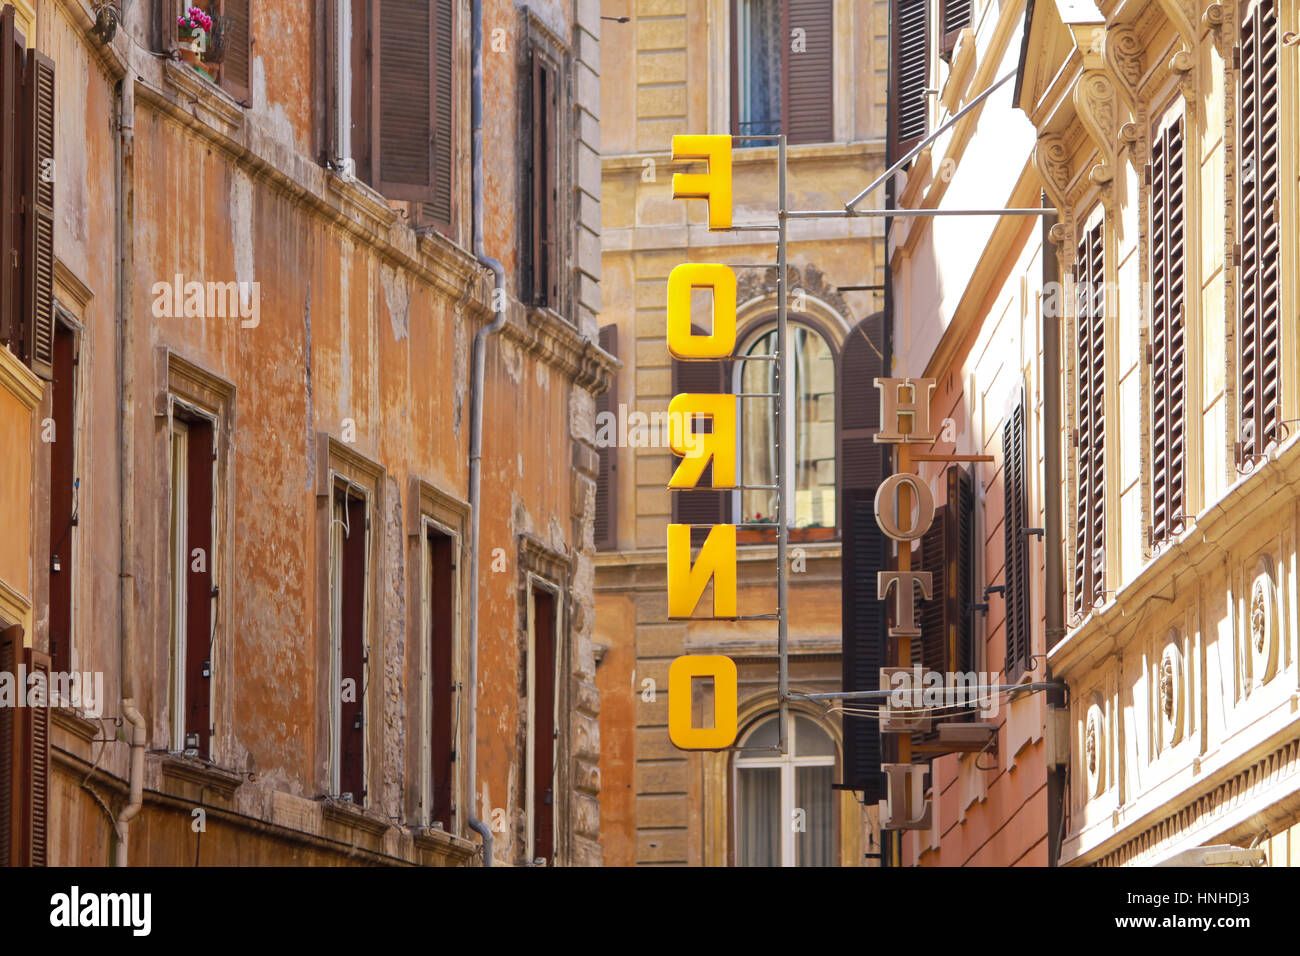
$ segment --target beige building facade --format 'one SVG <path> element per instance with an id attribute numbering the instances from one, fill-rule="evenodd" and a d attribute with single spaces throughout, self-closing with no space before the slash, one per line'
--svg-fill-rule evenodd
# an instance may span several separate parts
<path id="1" fill-rule="evenodd" d="M 851 792 L 831 789 L 842 780 L 844 753 L 840 719 L 822 706 L 796 707 L 790 755 L 769 759 L 751 752 L 687 753 L 672 747 L 667 730 L 668 664 L 680 654 L 726 653 L 740 667 L 740 748 L 774 744 L 777 670 L 775 621 L 710 621 L 708 593 L 692 621 L 669 621 L 664 567 L 667 524 L 739 522 L 740 614 L 772 613 L 776 606 L 775 504 L 766 492 L 671 492 L 666 487 L 675 460 L 651 420 L 678 391 L 771 392 L 770 363 L 744 358 L 770 354 L 776 340 L 775 233 L 708 233 L 702 204 L 671 199 L 671 139 L 677 133 L 787 134 L 789 208 L 820 209 L 852 195 L 884 169 L 887 4 L 847 0 L 821 4 L 716 0 L 605 0 L 601 13 L 627 22 L 605 24 L 602 73 L 602 342 L 623 364 L 602 407 L 613 427 L 598 494 L 595 639 L 600 657 L 603 839 L 607 863 L 658 865 L 861 865 L 878 847 L 873 814 Z M 843 453 L 845 357 L 869 316 L 880 348 L 883 268 L 880 220 L 794 223 L 789 240 L 790 342 L 794 380 L 787 422 L 791 555 L 789 606 L 792 689 L 809 692 L 837 690 L 841 684 L 841 510 L 847 465 Z M 735 268 L 739 285 L 737 350 L 731 361 L 674 367 L 665 343 L 666 278 L 673 267 L 683 262 L 720 262 Z M 734 223 L 775 222 L 778 163 L 774 144 L 734 140 Z M 774 470 L 771 400 L 741 399 L 740 466 L 745 484 L 769 483 Z M 706 303 L 696 322 L 709 322 Z"/>

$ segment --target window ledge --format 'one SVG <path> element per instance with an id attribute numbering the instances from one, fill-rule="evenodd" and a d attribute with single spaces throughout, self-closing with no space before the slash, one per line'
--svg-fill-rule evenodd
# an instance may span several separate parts
<path id="1" fill-rule="evenodd" d="M 430 827 L 412 830 L 413 843 L 417 849 L 431 851 L 440 856 L 445 856 L 457 863 L 464 863 L 473 858 L 479 851 L 479 844 L 456 836 L 444 830 Z"/>
<path id="2" fill-rule="evenodd" d="M 369 833 L 376 836 L 382 836 L 392 825 L 387 819 L 372 815 L 364 808 L 356 804 L 338 799 L 327 797 L 322 799 L 322 815 L 325 821 L 337 823 Z"/>
<path id="3" fill-rule="evenodd" d="M 103 730 L 101 723 L 97 720 L 86 717 L 77 708 L 61 706 L 51 706 L 50 711 L 51 720 L 55 726 L 68 732 L 86 743 L 93 743 L 95 739 Z"/>
<path id="4" fill-rule="evenodd" d="M 393 224 L 399 214 L 389 206 L 383 195 L 359 179 L 353 178 L 345 178 L 330 170 L 326 170 L 327 189 L 338 198 L 344 209 L 358 213 L 372 229 L 386 232 Z"/>
<path id="5" fill-rule="evenodd" d="M 162 779 L 184 784 L 196 785 L 213 793 L 226 800 L 232 799 L 235 791 L 244 781 L 244 775 L 222 767 L 200 758 L 186 756 L 182 753 L 165 753 L 159 758 Z"/>
<path id="6" fill-rule="evenodd" d="M 191 100 L 190 111 L 194 113 L 194 107 L 201 107 L 219 122 L 214 123 L 208 119 L 207 124 L 219 129 L 230 137 L 244 126 L 244 107 L 222 88 L 179 60 L 168 59 L 162 61 L 164 82 Z M 196 118 L 203 119 L 195 112 Z"/>

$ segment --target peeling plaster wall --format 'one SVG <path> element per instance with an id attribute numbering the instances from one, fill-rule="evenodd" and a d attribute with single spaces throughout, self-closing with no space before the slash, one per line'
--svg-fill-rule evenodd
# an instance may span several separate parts
<path id="1" fill-rule="evenodd" d="M 326 837 L 387 860 L 462 861 L 479 842 L 465 827 L 470 797 L 462 792 L 460 845 L 441 837 L 422 844 L 390 821 L 415 822 L 412 785 L 418 662 L 408 621 L 421 589 L 409 546 L 410 479 L 416 476 L 456 499 L 468 498 L 468 382 L 470 341 L 489 316 L 490 288 L 466 252 L 439 237 L 422 240 L 369 195 L 332 186 L 312 155 L 311 10 L 305 2 L 255 6 L 252 107 L 233 109 L 183 70 L 137 52 L 149 31 L 129 24 L 116 48 L 138 75 L 134 165 L 135 483 L 138 696 L 154 749 L 168 747 L 169 606 L 167 419 L 154 416 L 166 387 L 162 348 L 232 387 L 229 420 L 222 423 L 220 504 L 230 534 L 221 541 L 217 634 L 230 671 L 217 673 L 214 752 L 217 765 L 242 775 L 230 797 L 176 782 L 151 755 L 145 778 L 152 795 L 131 834 L 132 863 L 183 863 L 190 855 L 183 802 L 206 800 L 250 816 L 275 832 L 227 820 L 203 840 L 204 863 L 324 861 L 336 852 L 314 842 Z M 480 595 L 480 817 L 491 822 L 494 807 L 516 824 L 524 812 L 522 753 L 513 744 L 525 730 L 517 536 L 529 532 L 575 566 L 564 608 L 572 720 L 562 728 L 562 761 L 575 757 L 570 816 L 555 826 L 568 863 L 600 863 L 598 741 L 591 647 L 591 495 L 594 470 L 590 388 L 602 388 L 609 367 L 586 353 L 580 329 L 594 330 L 594 317 L 531 314 L 516 301 L 524 154 L 518 135 L 522 9 L 512 2 L 488 2 L 485 31 L 506 30 L 510 57 L 485 71 L 486 244 L 510 275 L 510 329 L 492 341 L 487 355 Z M 58 256 L 92 292 L 83 345 L 82 557 L 77 584 L 78 666 L 106 671 L 107 713 L 117 713 L 118 428 L 113 228 L 113 78 L 91 59 L 75 5 L 47 0 L 38 43 L 56 58 L 61 121 L 57 145 Z M 351 451 L 382 466 L 371 573 L 370 822 L 339 822 L 321 811 L 325 706 L 321 693 L 323 587 L 318 434 L 340 438 L 355 425 Z M 104 864 L 112 851 L 102 812 L 77 785 L 77 761 L 93 759 L 88 739 L 61 728 L 54 743 L 69 754 L 53 809 L 52 863 Z M 260 322 L 244 328 L 237 317 L 152 316 L 150 287 L 179 274 L 185 281 L 254 283 Z M 100 787 L 112 807 L 121 805 L 128 749 L 110 744 L 99 764 Z M 539 12 L 565 43 L 576 42 L 570 6 L 549 2 Z M 599 30 L 598 4 L 578 3 L 588 57 Z M 515 863 L 523 852 L 510 825 L 496 840 L 498 863 Z M 197 105 L 177 83 L 199 83 Z M 467 148 L 456 173 L 468 187 Z M 467 202 L 457 234 L 469 237 Z M 492 568 L 499 547 L 506 568 Z"/>

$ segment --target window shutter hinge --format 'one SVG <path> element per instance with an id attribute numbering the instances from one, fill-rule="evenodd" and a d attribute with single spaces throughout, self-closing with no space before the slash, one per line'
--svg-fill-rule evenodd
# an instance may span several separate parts
<path id="1" fill-rule="evenodd" d="M 1151 186 L 1152 182 L 1152 165 L 1148 162 L 1144 167 L 1143 177 L 1145 186 Z"/>
<path id="2" fill-rule="evenodd" d="M 1072 428 L 1071 439 L 1073 447 L 1077 448 L 1079 444 L 1079 429 L 1076 427 Z"/>
<path id="3" fill-rule="evenodd" d="M 1232 68 L 1235 70 L 1241 70 L 1241 47 L 1238 45 L 1234 45 L 1232 49 Z"/>
<path id="4" fill-rule="evenodd" d="M 1145 356 L 1147 364 L 1153 364 L 1153 345 L 1149 342 L 1145 347 Z"/>
<path id="5" fill-rule="evenodd" d="M 1233 246 L 1233 265 L 1236 267 L 1240 267 L 1241 263 L 1241 246 L 1239 242 L 1235 242 Z"/>

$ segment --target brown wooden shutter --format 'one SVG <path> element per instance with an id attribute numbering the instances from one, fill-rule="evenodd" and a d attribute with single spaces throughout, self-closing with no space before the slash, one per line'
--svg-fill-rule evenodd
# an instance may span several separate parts
<path id="1" fill-rule="evenodd" d="M 378 173 L 377 188 L 387 199 L 435 203 L 434 140 L 434 93 L 436 86 L 434 68 L 436 43 L 434 10 L 428 0 L 384 0 L 378 11 L 378 56 L 375 100 L 378 113 L 378 134 L 375 155 Z"/>
<path id="2" fill-rule="evenodd" d="M 843 491 L 842 679 L 845 691 L 875 691 L 880 689 L 880 669 L 888 664 L 886 625 L 886 602 L 877 599 L 877 572 L 888 569 L 891 553 L 890 543 L 877 522 L 874 510 L 875 488 L 855 489 Z M 845 714 L 842 719 L 844 738 L 843 787 L 863 791 L 863 800 L 868 806 L 883 798 L 882 745 L 877 718 Z"/>
<path id="3" fill-rule="evenodd" d="M 365 804 L 366 790 L 365 769 L 365 705 L 366 693 L 365 601 L 368 525 L 367 505 L 365 499 L 353 497 L 340 490 L 338 494 L 346 507 L 347 532 L 343 540 L 341 611 L 341 681 L 353 680 L 355 688 L 354 701 L 341 701 L 340 712 L 340 793 L 352 793 L 353 803 Z"/>
<path id="4" fill-rule="evenodd" d="M 454 682 L 454 596 L 456 565 L 453 537 L 430 530 L 429 535 L 430 561 L 430 605 L 431 623 L 429 672 L 432 686 L 427 692 L 431 693 L 431 794 L 430 822 L 442 822 L 444 830 L 451 832 L 453 821 L 452 797 L 455 768 L 455 712 L 456 692 Z"/>
<path id="5" fill-rule="evenodd" d="M 889 159 L 896 160 L 917 144 L 927 131 L 928 119 L 928 98 L 924 91 L 928 87 L 929 67 L 928 52 L 929 0 L 892 0 L 891 20 L 892 58 L 892 85 L 893 94 Z"/>
<path id="6" fill-rule="evenodd" d="M 557 72 L 553 64 L 535 49 L 531 57 L 531 115 L 532 145 L 530 187 L 531 279 L 530 283 L 532 300 L 535 305 L 553 307 L 558 303 L 557 237 L 557 185 L 556 181 L 557 143 L 556 123 L 558 111 Z"/>
<path id="7" fill-rule="evenodd" d="M 1242 446 L 1244 455 L 1260 455 L 1281 436 L 1280 330 L 1280 219 L 1278 98 L 1279 94 L 1277 13 L 1272 2 L 1257 3 L 1245 18 L 1241 35 L 1239 162 L 1240 216 L 1239 390 Z"/>
<path id="8" fill-rule="evenodd" d="M 880 427 L 880 396 L 873 380 L 885 375 L 888 346 L 883 313 L 875 313 L 857 324 L 847 338 L 842 351 L 839 373 L 839 437 L 840 485 L 842 489 L 876 488 L 886 475 L 889 445 L 873 440 Z"/>
<path id="9" fill-rule="evenodd" d="M 47 380 L 53 377 L 54 304 L 53 287 L 54 253 L 54 148 L 55 73 L 53 60 L 34 50 L 28 53 L 24 82 L 25 98 L 25 125 L 29 138 L 25 183 L 25 215 L 24 344 L 25 358 L 33 372 Z"/>
<path id="10" fill-rule="evenodd" d="M 543 588 L 535 588 L 533 592 L 534 604 L 534 690 L 533 713 L 536 724 L 534 735 L 534 856 L 554 861 L 554 792 L 556 731 L 555 712 L 557 636 L 556 631 L 556 599 L 553 593 Z"/>
<path id="11" fill-rule="evenodd" d="M 1030 657 L 1030 566 L 1028 537 L 1026 533 L 1029 508 L 1024 386 L 1019 389 L 1018 398 L 1002 427 L 1002 444 L 1004 507 L 1003 523 L 1004 553 L 1005 660 L 1004 669 L 1008 681 L 1014 682 L 1027 669 Z"/>
<path id="12" fill-rule="evenodd" d="M 433 0 L 435 43 L 433 55 L 433 200 L 423 205 L 423 221 L 444 231 L 451 231 L 454 208 L 454 135 L 455 131 L 454 62 L 454 0 Z"/>
<path id="13" fill-rule="evenodd" d="M 50 663 L 47 655 L 23 646 L 23 629 L 18 625 L 0 631 L 0 671 L 14 676 L 15 693 L 27 695 L 28 687 L 17 685 L 20 665 L 28 675 L 42 673 L 46 691 L 43 706 L 26 706 L 29 701 L 25 696 L 23 707 L 0 707 L 0 864 L 14 866 L 48 866 L 49 742 L 49 689 Z"/>
<path id="14" fill-rule="evenodd" d="M 672 491 L 674 523 L 684 523 L 704 526 L 730 522 L 730 492 L 725 490 L 712 490 L 712 462 L 709 462 L 695 490 Z M 723 394 L 732 391 L 727 386 L 727 373 L 730 363 L 718 361 L 682 361 L 673 359 L 673 393 Z M 707 537 L 709 528 L 697 527 L 692 530 L 692 543 L 700 543 Z M 712 422 L 706 419 L 696 424 L 699 432 L 712 432 Z M 673 456 L 674 469 L 681 460 L 679 456 Z M 693 324 L 692 329 L 699 335 L 704 331 Z"/>
<path id="15" fill-rule="evenodd" d="M 238 101 L 247 105 L 250 103 L 252 56 L 251 10 L 252 0 L 220 0 L 220 14 L 226 18 L 226 46 L 220 74 L 220 85 Z"/>
<path id="16" fill-rule="evenodd" d="M 1151 365 L 1152 397 L 1152 541 L 1166 541 L 1182 523 L 1184 501 L 1185 335 L 1185 263 L 1184 122 L 1181 117 L 1158 135 L 1152 149 L 1151 197 L 1152 335 Z"/>
<path id="17" fill-rule="evenodd" d="M 785 113 L 783 127 L 790 144 L 830 142 L 833 138 L 833 6 L 823 0 L 788 0 L 786 37 L 783 46 L 787 74 L 782 106 Z M 804 50 L 792 51 L 792 30 L 803 29 Z"/>
<path id="18" fill-rule="evenodd" d="M 972 13 L 972 0 L 940 0 L 941 12 L 940 55 L 946 59 L 950 58 L 961 30 L 971 25 Z"/>
<path id="19" fill-rule="evenodd" d="M 350 46 L 346 54 L 350 58 L 351 90 L 343 92 L 342 96 L 350 96 L 350 126 L 349 135 L 352 158 L 355 164 L 357 178 L 369 185 L 375 186 L 374 143 L 376 136 L 376 112 L 373 104 L 377 86 L 375 81 L 374 42 L 377 29 L 377 10 L 365 0 L 351 0 L 351 29 Z"/>
<path id="20" fill-rule="evenodd" d="M 212 646 L 212 587 L 214 564 L 212 533 L 214 496 L 213 477 L 214 453 L 214 427 L 209 420 L 196 418 L 188 423 L 188 434 L 186 542 L 190 552 L 186 556 L 185 697 L 184 735 L 198 734 L 198 753 L 205 758 L 210 755 L 211 650 Z M 195 570 L 195 549 L 203 549 L 202 570 Z"/>
<path id="21" fill-rule="evenodd" d="M 945 476 L 946 502 L 937 508 L 934 520 L 921 541 L 921 570 L 932 573 L 931 599 L 921 603 L 921 635 L 912 640 L 912 663 L 922 665 L 926 669 L 945 673 L 969 671 L 973 654 L 970 606 L 973 602 L 973 491 L 970 473 L 956 466 L 948 468 Z"/>
<path id="22" fill-rule="evenodd" d="M 1074 603 L 1076 612 L 1085 613 L 1105 594 L 1105 438 L 1104 415 L 1105 381 L 1105 341 L 1104 218 L 1081 237 L 1077 251 L 1077 378 L 1078 494 L 1076 504 Z"/>
<path id="23" fill-rule="evenodd" d="M 55 425 L 55 441 L 50 444 L 50 498 L 49 647 L 53 670 L 57 672 L 70 672 L 72 668 L 70 648 L 72 625 L 71 619 L 73 570 L 72 559 L 72 530 L 76 514 L 75 483 L 76 434 L 75 423 L 76 389 L 76 332 L 60 322 L 56 327 L 54 357 L 54 381 L 52 389 L 52 415 Z M 53 565 L 55 557 L 60 565 L 56 572 Z"/>
<path id="24" fill-rule="evenodd" d="M 0 346 L 7 345 L 20 357 L 23 349 L 22 315 L 23 275 L 21 200 L 26 136 L 20 132 L 23 107 L 23 50 L 16 36 L 14 7 L 5 5 L 0 13 L 0 131 L 0 211 Z"/>
<path id="25" fill-rule="evenodd" d="M 595 495 L 594 540 L 596 550 L 613 550 L 617 548 L 617 533 L 618 450 L 617 443 L 596 449 L 599 463 Z M 596 397 L 596 410 L 598 423 L 603 412 L 617 417 L 618 401 L 618 377 L 614 376 L 607 391 Z M 602 350 L 617 357 L 617 325 L 609 324 L 599 328 L 599 344 Z M 613 439 L 617 442 L 617 430 Z"/>

